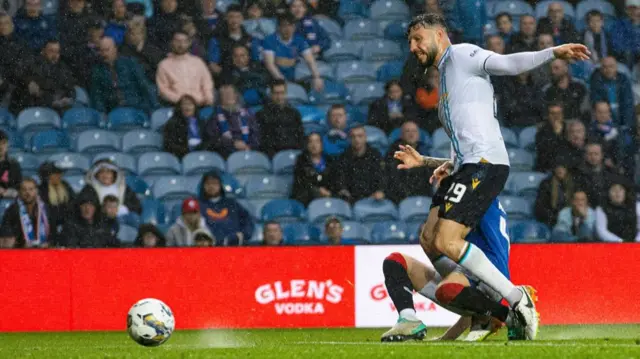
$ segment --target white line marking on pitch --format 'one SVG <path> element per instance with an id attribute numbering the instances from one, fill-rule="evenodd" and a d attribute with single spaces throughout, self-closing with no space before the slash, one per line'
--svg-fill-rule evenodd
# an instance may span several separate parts
<path id="1" fill-rule="evenodd" d="M 505 342 L 491 342 L 473 343 L 461 341 L 438 342 L 434 341 L 414 342 L 393 343 L 373 342 L 350 342 L 328 341 L 311 341 L 307 342 L 293 342 L 287 344 L 302 345 L 359 345 L 388 346 L 398 345 L 431 346 L 475 345 L 486 346 L 511 346 L 534 347 L 560 347 L 564 346 L 571 347 L 623 347 L 636 348 L 640 349 L 640 345 L 625 343 L 615 344 L 617 343 L 576 343 L 568 341 L 544 342 L 529 342 L 525 343 Z"/>

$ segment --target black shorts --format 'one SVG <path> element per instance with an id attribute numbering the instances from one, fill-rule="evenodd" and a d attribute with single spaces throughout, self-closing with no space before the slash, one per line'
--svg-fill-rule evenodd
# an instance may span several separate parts
<path id="1" fill-rule="evenodd" d="M 441 181 L 440 186 L 433 197 L 431 208 L 439 207 L 439 217 L 457 222 L 471 228 L 476 227 L 495 198 L 500 194 L 504 187 L 509 174 L 509 166 L 486 163 L 478 163 L 474 164 L 464 164 L 457 172 Z"/>

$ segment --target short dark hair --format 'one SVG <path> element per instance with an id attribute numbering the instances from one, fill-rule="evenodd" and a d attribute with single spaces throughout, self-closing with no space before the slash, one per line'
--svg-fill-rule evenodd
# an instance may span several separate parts
<path id="1" fill-rule="evenodd" d="M 325 222 L 325 228 L 329 225 L 333 223 L 337 223 L 341 225 L 342 227 L 342 222 L 339 218 L 335 216 L 332 216 L 328 218 L 327 219 Z"/>
<path id="2" fill-rule="evenodd" d="M 447 30 L 447 27 L 445 19 L 442 15 L 434 13 L 426 13 L 415 16 L 409 24 L 407 28 L 407 37 L 412 29 L 421 27 L 425 28 L 427 27 L 438 26 L 442 27 Z"/>
<path id="3" fill-rule="evenodd" d="M 502 13 L 497 14 L 495 18 L 496 19 L 496 23 L 501 17 L 505 17 L 506 16 L 509 20 L 511 23 L 513 20 L 513 19 L 511 15 L 509 13 L 505 12 L 500 12 Z"/>
<path id="4" fill-rule="evenodd" d="M 402 86 L 399 80 L 394 79 L 387 81 L 384 88 L 385 90 L 385 92 L 390 90 L 389 89 L 393 86 L 396 85 L 402 88 Z"/>
<path id="5" fill-rule="evenodd" d="M 108 203 L 106 202 L 113 203 L 119 204 L 120 202 L 119 198 L 114 195 L 110 194 L 110 195 L 105 196 L 103 200 L 103 204 Z"/>
<path id="6" fill-rule="evenodd" d="M 236 12 L 243 13 L 243 9 L 241 5 L 237 4 L 232 4 L 228 6 L 226 10 L 226 14 L 228 14 L 231 12 Z"/>
<path id="7" fill-rule="evenodd" d="M 595 9 L 588 11 L 585 17 L 587 22 L 593 17 L 598 16 L 596 17 L 604 18 L 603 14 L 599 10 Z"/>
<path id="8" fill-rule="evenodd" d="M 287 82 L 283 79 L 274 79 L 270 82 L 269 87 L 272 91 L 275 87 L 280 86 L 287 86 Z"/>
<path id="9" fill-rule="evenodd" d="M 558 101 L 551 101 L 553 102 L 549 102 L 546 107 L 547 111 L 552 107 L 559 107 L 564 110 L 564 104 L 562 102 Z"/>
<path id="10" fill-rule="evenodd" d="M 344 104 L 332 104 L 327 111 L 327 119 L 329 118 L 331 114 L 334 110 L 341 109 L 345 111 L 346 114 L 346 108 Z"/>
<path id="11" fill-rule="evenodd" d="M 349 127 L 349 133 L 353 132 L 354 130 L 361 129 L 366 131 L 366 129 L 364 125 L 360 123 L 356 123 Z"/>
<path id="12" fill-rule="evenodd" d="M 189 34 L 181 29 L 176 29 L 172 34 L 172 39 L 177 35 L 183 35 L 189 38 Z"/>
<path id="13" fill-rule="evenodd" d="M 263 227 L 263 231 L 270 225 L 276 225 L 281 228 L 282 228 L 279 222 L 272 220 L 265 222 Z"/>
<path id="14" fill-rule="evenodd" d="M 294 15 L 289 11 L 287 11 L 277 16 L 277 25 L 280 26 L 286 23 L 287 24 L 292 24 L 292 25 L 296 23 L 296 19 Z"/>

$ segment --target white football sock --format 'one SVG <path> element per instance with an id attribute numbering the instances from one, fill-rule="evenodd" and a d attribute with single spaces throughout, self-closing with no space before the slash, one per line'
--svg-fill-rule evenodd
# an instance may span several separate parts
<path id="1" fill-rule="evenodd" d="M 401 318 L 411 321 L 418 321 L 421 320 L 417 317 L 416 312 L 414 309 L 410 308 L 406 308 L 406 309 L 401 310 L 399 314 Z"/>

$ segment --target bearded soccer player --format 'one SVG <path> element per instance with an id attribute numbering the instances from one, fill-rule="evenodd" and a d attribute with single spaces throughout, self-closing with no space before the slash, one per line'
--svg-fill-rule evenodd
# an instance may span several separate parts
<path id="1" fill-rule="evenodd" d="M 465 240 L 471 229 L 475 228 L 491 204 L 504 187 L 509 173 L 509 159 L 495 111 L 494 93 L 489 76 L 513 76 L 532 70 L 557 58 L 568 60 L 585 60 L 589 58 L 589 52 L 583 44 L 567 44 L 539 51 L 501 55 L 470 44 L 452 45 L 448 37 L 444 18 L 437 14 L 430 13 L 417 16 L 408 26 L 408 39 L 411 51 L 425 69 L 436 65 L 440 74 L 439 99 L 439 117 L 451 141 L 453 159 L 440 159 L 420 156 L 412 147 L 406 146 L 396 153 L 396 158 L 403 162 L 399 168 L 412 168 L 422 165 L 437 167 L 436 172 L 451 171 L 450 186 L 440 186 L 438 190 L 441 200 L 433 203 L 421 239 L 421 245 L 437 270 L 457 264 L 505 298 L 521 325 L 528 340 L 534 340 L 537 335 L 539 320 L 533 299 L 524 286 L 515 286 L 488 258 L 478 246 Z"/>

